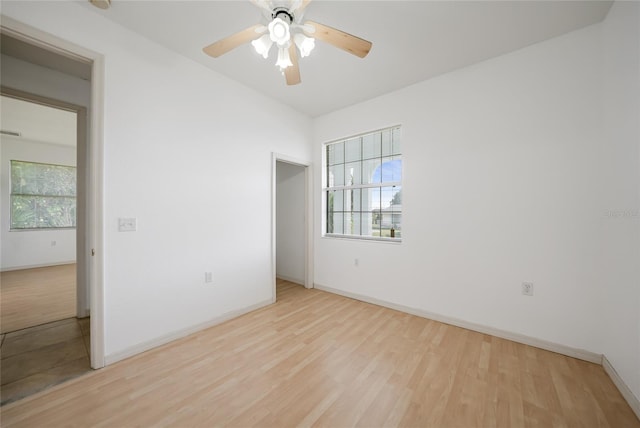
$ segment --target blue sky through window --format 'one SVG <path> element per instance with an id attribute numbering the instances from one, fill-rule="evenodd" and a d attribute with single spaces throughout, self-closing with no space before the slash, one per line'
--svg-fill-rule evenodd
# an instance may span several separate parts
<path id="1" fill-rule="evenodd" d="M 372 177 L 372 182 L 379 183 L 401 181 L 402 169 L 402 159 L 393 159 L 384 162 L 374 170 Z M 371 209 L 379 209 L 389 207 L 395 193 L 401 189 L 399 188 L 373 188 L 371 191 Z"/>

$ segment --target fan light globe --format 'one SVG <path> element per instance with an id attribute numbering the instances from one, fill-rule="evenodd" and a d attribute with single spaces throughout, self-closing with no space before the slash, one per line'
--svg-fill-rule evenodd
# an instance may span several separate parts
<path id="1" fill-rule="evenodd" d="M 288 67 L 293 65 L 290 59 L 288 49 L 281 47 L 278 52 L 278 58 L 276 64 L 276 66 L 280 67 L 281 71 L 287 68 Z"/>
<path id="2" fill-rule="evenodd" d="M 269 51 L 273 43 L 271 39 L 269 34 L 265 34 L 259 38 L 251 42 L 251 43 L 258 54 L 262 55 L 266 60 L 268 57 Z"/>
<path id="3" fill-rule="evenodd" d="M 280 18 L 274 18 L 268 26 L 269 31 L 270 39 L 281 47 L 288 43 L 290 39 L 290 32 L 288 23 Z"/>
<path id="4" fill-rule="evenodd" d="M 300 52 L 302 58 L 308 56 L 315 47 L 315 39 L 306 36 L 299 33 L 294 35 L 294 41 Z"/>

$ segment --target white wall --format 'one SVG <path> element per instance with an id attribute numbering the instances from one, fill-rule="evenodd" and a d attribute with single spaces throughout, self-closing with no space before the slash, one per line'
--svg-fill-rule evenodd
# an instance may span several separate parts
<path id="1" fill-rule="evenodd" d="M 599 192 L 602 180 L 600 157 L 605 147 L 602 136 L 601 61 L 601 27 L 597 25 L 417 84 L 317 119 L 315 123 L 315 164 L 321 165 L 321 143 L 395 124 L 401 124 L 404 165 L 403 200 L 403 243 L 397 244 L 340 240 L 320 237 L 321 213 L 316 209 L 315 280 L 317 284 L 449 317 L 598 353 L 602 351 L 600 336 L 600 284 L 597 277 L 600 244 L 596 233 L 604 208 Z M 521 295 L 521 282 L 534 282 L 534 297 Z M 320 186 L 316 186 L 316 206 L 320 206 Z"/>
<path id="2" fill-rule="evenodd" d="M 0 136 L 0 179 L 1 183 L 0 214 L 1 270 L 6 270 L 69 263 L 74 263 L 76 256 L 76 231 L 67 229 L 10 231 L 10 160 L 17 160 L 73 166 L 76 166 L 76 151 L 75 147 L 48 144 L 7 136 Z"/>
<path id="3" fill-rule="evenodd" d="M 477 64 L 316 119 L 314 163 L 321 165 L 321 143 L 398 123 L 402 124 L 404 164 L 403 203 L 405 213 L 402 245 L 321 238 L 322 218 L 316 210 L 315 283 L 342 291 L 604 355 L 636 396 L 640 398 L 640 240 L 639 23 L 638 3 L 616 2 L 605 22 Z M 524 297 L 519 290 L 522 281 L 534 281 L 534 297 Z M 316 185 L 316 207 L 321 205 L 321 193 Z M 317 168 L 316 183 L 321 181 L 321 168 Z"/>
<path id="4" fill-rule="evenodd" d="M 3 14 L 105 55 L 104 141 L 105 345 L 107 359 L 178 331 L 188 329 L 232 311 L 272 300 L 271 247 L 271 153 L 275 152 L 310 161 L 311 119 L 299 114 L 105 19 L 92 11 L 68 2 L 3 2 Z M 138 231 L 118 233 L 118 217 L 137 217 Z M 204 271 L 213 271 L 214 284 L 204 284 Z"/>
<path id="5" fill-rule="evenodd" d="M 276 166 L 276 275 L 281 278 L 304 285 L 305 273 L 305 167 L 278 161 Z"/>
<path id="6" fill-rule="evenodd" d="M 603 291 L 604 354 L 640 401 L 640 4 L 636 2 L 615 2 L 603 24 L 604 38 L 604 96 L 605 140 L 606 149 L 602 153 L 601 168 L 604 172 L 604 205 L 606 209 L 600 221 L 603 242 L 601 252 L 603 263 L 603 273 L 601 287 Z"/>

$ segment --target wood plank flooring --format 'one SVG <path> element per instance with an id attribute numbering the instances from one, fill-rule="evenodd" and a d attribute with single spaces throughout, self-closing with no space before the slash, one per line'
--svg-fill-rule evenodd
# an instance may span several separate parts
<path id="1" fill-rule="evenodd" d="M 0 273 L 0 324 L 1 332 L 5 333 L 76 316 L 76 263 L 56 266 L 10 271 Z"/>
<path id="2" fill-rule="evenodd" d="M 278 426 L 327 426 L 488 427 L 492 426 L 523 427 L 535 426 L 640 427 L 640 423 L 602 368 L 598 365 L 369 304 L 279 281 L 277 303 L 76 379 L 2 408 L 2 427 L 80 426 L 84 427 L 163 426 Z"/>

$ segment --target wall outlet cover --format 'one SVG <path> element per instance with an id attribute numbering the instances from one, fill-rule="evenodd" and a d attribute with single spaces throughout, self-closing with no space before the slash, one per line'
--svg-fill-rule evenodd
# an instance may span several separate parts
<path id="1" fill-rule="evenodd" d="M 534 284 L 531 282 L 523 282 L 522 285 L 522 294 L 528 296 L 533 296 L 533 288 Z"/>
<path id="2" fill-rule="evenodd" d="M 135 218 L 119 218 L 118 221 L 118 228 L 119 232 L 123 232 L 136 231 L 137 229 L 137 219 Z"/>

